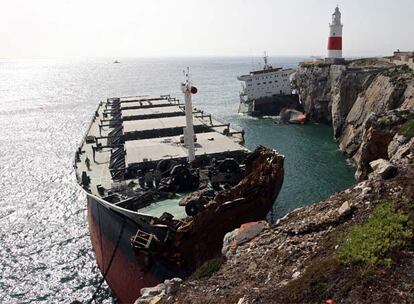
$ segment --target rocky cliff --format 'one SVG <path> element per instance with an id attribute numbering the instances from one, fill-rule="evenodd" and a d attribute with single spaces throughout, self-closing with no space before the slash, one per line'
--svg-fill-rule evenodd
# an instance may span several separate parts
<path id="1" fill-rule="evenodd" d="M 300 96 L 307 116 L 313 121 L 332 125 L 335 139 L 338 140 L 340 149 L 355 161 L 357 168 L 356 179 L 361 180 L 365 178 L 372 168 L 360 168 L 360 160 L 363 155 L 361 149 L 364 131 L 368 132 L 364 126 L 371 114 L 381 115 L 392 109 L 414 109 L 414 72 L 406 66 L 397 66 L 382 59 L 359 59 L 339 65 L 334 65 L 322 63 L 316 64 L 301 64 L 296 74 L 296 80 Z M 382 145 L 387 145 L 392 138 L 393 134 L 384 139 Z M 385 156 L 384 151 L 379 151 L 379 154 L 373 157 L 380 158 Z"/>

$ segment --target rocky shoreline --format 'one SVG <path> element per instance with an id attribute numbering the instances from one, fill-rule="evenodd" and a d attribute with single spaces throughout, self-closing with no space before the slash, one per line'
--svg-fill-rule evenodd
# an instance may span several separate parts
<path id="1" fill-rule="evenodd" d="M 332 124 L 335 138 L 341 150 L 355 162 L 357 184 L 318 203 L 292 211 L 273 225 L 262 222 L 250 223 L 226 235 L 223 248 L 223 257 L 206 264 L 202 271 L 184 281 L 174 280 L 143 291 L 144 295 L 136 303 L 320 303 L 330 300 L 336 303 L 414 303 L 414 76 L 413 71 L 404 66 L 397 66 L 384 59 L 359 59 L 339 65 L 319 64 L 304 64 L 300 66 L 296 76 L 298 86 L 307 116 L 315 122 Z"/>
<path id="2" fill-rule="evenodd" d="M 334 139 L 338 141 L 340 150 L 353 160 L 357 168 L 355 177 L 359 181 L 365 179 L 370 170 L 366 167 L 367 161 L 386 157 L 386 150 L 371 151 L 372 155 L 366 156 L 364 148 L 366 142 L 373 139 L 369 138 L 367 121 L 372 122 L 392 110 L 414 110 L 414 72 L 407 65 L 396 65 L 387 58 L 370 58 L 346 61 L 342 64 L 336 65 L 322 63 L 312 64 L 301 64 L 296 74 L 296 81 L 307 117 L 313 122 L 330 124 L 333 128 Z M 392 140 L 396 130 L 390 130 L 377 146 L 386 147 Z M 407 118 L 403 116 L 398 122 L 392 123 L 395 125 Z"/>

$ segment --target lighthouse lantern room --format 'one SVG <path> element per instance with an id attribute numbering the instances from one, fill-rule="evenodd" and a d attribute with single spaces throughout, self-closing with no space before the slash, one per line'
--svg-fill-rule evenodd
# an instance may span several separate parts
<path id="1" fill-rule="evenodd" d="M 328 40 L 328 53 L 327 57 L 330 58 L 342 58 L 342 30 L 343 26 L 341 23 L 341 14 L 339 10 L 338 5 L 335 9 L 335 11 L 332 15 L 332 21 L 329 26 L 330 28 L 330 32 Z"/>

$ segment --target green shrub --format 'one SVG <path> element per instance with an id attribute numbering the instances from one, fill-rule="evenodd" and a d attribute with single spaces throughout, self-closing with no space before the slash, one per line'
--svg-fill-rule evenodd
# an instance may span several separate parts
<path id="1" fill-rule="evenodd" d="M 397 67 L 384 72 L 384 75 L 391 78 L 398 78 L 396 77 L 407 75 L 405 76 L 410 76 L 414 75 L 414 73 L 407 65 L 403 65 L 398 67 Z"/>
<path id="2" fill-rule="evenodd" d="M 330 63 L 321 62 L 317 64 L 317 66 L 323 68 L 323 67 L 327 67 L 331 65 Z"/>
<path id="3" fill-rule="evenodd" d="M 223 262 L 223 258 L 216 258 L 210 260 L 206 262 L 198 268 L 197 269 L 190 277 L 190 279 L 194 280 L 206 277 L 210 277 L 213 273 L 219 270 Z"/>
<path id="4" fill-rule="evenodd" d="M 391 125 L 392 121 L 393 120 L 389 117 L 385 116 L 386 117 L 382 117 L 378 119 L 377 124 L 377 125 L 381 127 L 385 127 Z"/>
<path id="5" fill-rule="evenodd" d="M 414 137 L 414 119 L 410 119 L 401 126 L 399 133 L 409 138 L 410 138 Z"/>
<path id="6" fill-rule="evenodd" d="M 396 211 L 391 202 L 385 202 L 376 208 L 367 222 L 361 225 L 357 225 L 351 228 L 347 236 L 342 239 L 340 243 L 338 258 L 344 264 L 357 264 L 380 265 L 390 266 L 392 263 L 391 254 L 405 245 L 412 236 L 412 232 L 408 224 L 408 216 Z"/>

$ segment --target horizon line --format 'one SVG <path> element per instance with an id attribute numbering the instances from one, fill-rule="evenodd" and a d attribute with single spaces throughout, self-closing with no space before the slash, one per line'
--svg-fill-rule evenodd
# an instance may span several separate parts
<path id="1" fill-rule="evenodd" d="M 99 59 L 97 58 L 108 59 L 140 59 L 179 58 L 261 58 L 264 56 L 258 55 L 206 55 L 201 54 L 199 55 L 140 55 L 142 56 L 126 55 L 119 56 L 113 55 L 98 55 L 94 56 L 88 55 L 73 55 L 51 56 L 21 56 L 13 57 L 3 56 L 5 57 L 0 56 L 0 60 L 33 60 L 40 59 L 38 60 L 47 59 Z M 279 57 L 286 58 L 307 58 L 311 59 L 316 57 L 317 58 L 324 58 L 327 56 L 321 55 L 269 55 L 269 58 L 275 58 Z M 359 54 L 357 55 L 343 56 L 343 58 L 369 58 L 391 56 L 392 54 L 363 55 Z"/>

